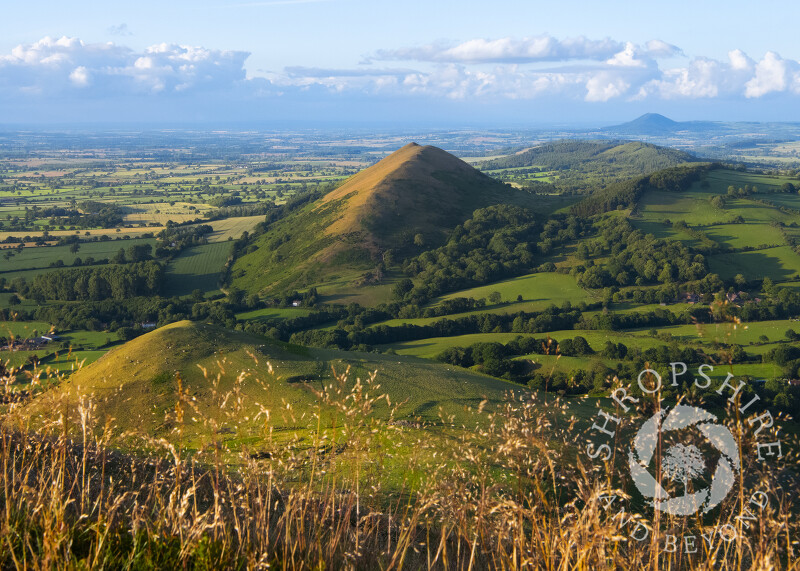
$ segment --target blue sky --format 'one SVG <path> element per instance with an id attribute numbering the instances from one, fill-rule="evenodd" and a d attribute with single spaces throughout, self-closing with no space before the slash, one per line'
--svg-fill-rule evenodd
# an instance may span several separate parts
<path id="1" fill-rule="evenodd" d="M 660 112 L 677 119 L 759 120 L 800 120 L 800 47 L 794 27 L 800 19 L 800 3 L 793 2 L 685 1 L 662 3 L 618 1 L 418 1 L 392 2 L 352 0 L 230 0 L 106 2 L 84 1 L 63 2 L 30 0 L 5 6 L 0 32 L 0 124 L 35 123 L 135 122 L 200 124 L 238 122 L 332 124 L 394 123 L 411 126 L 606 124 L 629 119 L 647 111 Z"/>

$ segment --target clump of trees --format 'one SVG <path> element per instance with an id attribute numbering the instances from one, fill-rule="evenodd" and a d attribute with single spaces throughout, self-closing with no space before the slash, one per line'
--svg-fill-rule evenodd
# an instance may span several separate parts
<path id="1" fill-rule="evenodd" d="M 180 226 L 172 224 L 168 226 L 157 235 L 158 240 L 162 243 L 156 248 L 156 256 L 161 257 L 172 255 L 188 247 L 207 244 L 208 242 L 207 236 L 214 231 L 212 226 L 207 224 L 187 226 Z"/>
<path id="2" fill-rule="evenodd" d="M 635 228 L 626 219 L 610 218 L 597 223 L 596 227 L 600 232 L 600 236 L 589 245 L 583 244 L 578 248 L 577 255 L 588 260 L 587 266 L 578 266 L 576 273 L 579 285 L 595 289 L 611 286 L 622 286 L 661 283 L 665 284 L 686 282 L 700 279 L 709 274 L 706 258 L 678 241 L 660 239 Z M 608 262 L 602 266 L 593 264 L 590 259 L 598 256 L 609 256 Z"/>
<path id="3" fill-rule="evenodd" d="M 420 304 L 442 293 L 488 283 L 531 271 L 536 265 L 536 257 L 550 254 L 556 244 L 584 236 L 591 228 L 591 222 L 571 216 L 555 216 L 542 225 L 530 210 L 514 205 L 495 205 L 475 211 L 470 219 L 455 228 L 444 246 L 427 251 L 405 262 L 403 269 L 407 275 L 416 278 L 416 283 L 406 279 L 395 286 L 395 295 L 409 303 Z"/>
<path id="4" fill-rule="evenodd" d="M 131 297 L 156 295 L 160 294 L 164 278 L 164 268 L 160 263 L 152 261 L 127 264 L 117 264 L 97 267 L 68 269 L 37 275 L 30 284 L 23 281 L 15 283 L 17 290 L 25 297 L 30 297 L 37 300 L 86 301 L 100 301 L 108 299 L 123 300 Z"/>

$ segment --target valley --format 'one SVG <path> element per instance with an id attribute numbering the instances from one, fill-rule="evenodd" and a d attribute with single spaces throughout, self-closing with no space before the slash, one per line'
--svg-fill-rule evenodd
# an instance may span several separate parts
<path id="1" fill-rule="evenodd" d="M 272 517 L 238 481 L 281 486 L 286 502 L 306 514 L 308 496 L 347 500 L 399 518 L 398 498 L 452 497 L 454 485 L 471 492 L 491 481 L 491 501 L 500 506 L 514 487 L 547 480 L 535 501 L 554 508 L 542 516 L 548 523 L 577 490 L 583 442 L 591 439 L 598 414 L 614 410 L 626 420 L 620 434 L 630 437 L 630 425 L 663 405 L 698 402 L 721 415 L 728 403 L 715 388 L 698 389 L 689 373 L 652 396 L 635 381 L 643 369 L 667 376 L 674 362 L 705 369 L 716 388 L 732 375 L 742 382 L 741 399 L 759 398 L 758 411 L 771 410 L 783 431 L 794 438 L 800 406 L 800 180 L 792 168 L 759 168 L 624 138 L 616 131 L 604 139 L 523 139 L 518 133 L 482 139 L 473 133 L 432 134 L 420 144 L 400 135 L 322 144 L 301 138 L 258 143 L 243 135 L 206 141 L 177 137 L 158 147 L 65 150 L 52 138 L 47 149 L 0 156 L 0 352 L 4 419 L 10 443 L 22 429 L 52 455 L 51 443 L 83 450 L 94 450 L 146 471 L 164 461 L 170 494 L 186 493 L 186 469 L 204 474 L 190 493 L 224 482 L 255 517 Z M 641 400 L 623 415 L 613 397 L 620 389 Z M 566 475 L 574 482 L 561 489 L 549 482 Z M 631 486 L 610 476 L 605 485 Z M 116 468 L 112 479 L 130 476 Z M 780 477 L 796 481 L 790 468 Z"/>
<path id="2" fill-rule="evenodd" d="M 3 181 L 4 259 L 0 272 L 6 340 L 52 333 L 58 337 L 31 350 L 2 353 L 15 366 L 56 366 L 65 351 L 87 365 L 105 352 L 153 328 L 189 318 L 305 346 L 415 355 L 498 376 L 522 385 L 555 387 L 562 394 L 605 394 L 612 382 L 661 357 L 689 350 L 697 360 L 728 364 L 750 378 L 791 379 L 798 367 L 771 357 L 791 345 L 800 276 L 797 248 L 800 181 L 793 175 L 759 173 L 701 161 L 688 154 L 641 143 L 565 141 L 476 162 L 490 177 L 436 147 L 410 144 L 348 179 L 364 156 L 343 150 L 323 167 L 310 158 L 282 155 L 265 171 L 265 154 L 242 155 L 239 166 L 203 157 L 152 161 L 133 153 L 127 160 L 71 158 L 50 151 L 51 159 L 7 159 Z M 103 280 L 98 290 L 52 289 L 60 274 L 70 280 Z M 458 360 L 452 354 L 483 345 L 494 348 L 493 361 Z M 546 351 L 514 353 L 507 344 L 537 337 L 550 343 Z M 150 274 L 148 285 L 124 284 L 130 265 Z M 607 350 L 606 343 L 625 344 L 624 356 Z M 569 351 L 575 337 L 588 341 L 580 352 Z M 531 168 L 550 177 L 546 183 L 530 177 Z M 157 294 L 149 299 L 128 296 L 137 290 Z M 669 246 L 672 260 L 652 253 Z M 745 333 L 765 329 L 764 336 Z M 794 395 L 787 387 L 777 394 Z"/>

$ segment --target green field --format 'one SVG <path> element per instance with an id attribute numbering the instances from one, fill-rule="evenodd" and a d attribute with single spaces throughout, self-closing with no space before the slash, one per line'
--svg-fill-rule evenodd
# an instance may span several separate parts
<path id="1" fill-rule="evenodd" d="M 89 365 L 97 360 L 108 352 L 104 350 L 80 350 L 69 353 L 61 351 L 56 358 L 55 354 L 52 359 L 46 359 L 41 366 L 43 368 L 48 368 L 52 371 L 56 371 L 60 373 L 71 373 Z"/>
<path id="2" fill-rule="evenodd" d="M 629 331 L 625 332 L 615 331 L 579 330 L 560 330 L 534 334 L 506 333 L 481 333 L 447 337 L 439 337 L 394 343 L 381 346 L 384 350 L 391 349 L 401 355 L 409 355 L 427 358 L 434 358 L 444 350 L 453 347 L 466 347 L 476 343 L 489 342 L 506 343 L 518 337 L 532 337 L 542 340 L 550 336 L 557 341 L 565 339 L 571 339 L 577 336 L 583 336 L 595 351 L 601 351 L 607 341 L 621 342 L 630 347 L 638 347 L 644 349 L 665 344 L 665 342 L 649 336 L 648 331 Z"/>
<path id="3" fill-rule="evenodd" d="M 442 301 L 457 298 L 487 299 L 494 291 L 500 293 L 502 301 L 499 305 L 488 303 L 485 307 L 478 310 L 447 315 L 447 319 L 453 319 L 481 313 L 502 314 L 510 314 L 520 312 L 534 312 L 543 310 L 552 305 L 562 306 L 566 301 L 576 305 L 582 302 L 590 302 L 594 300 L 591 294 L 577 285 L 574 278 L 570 275 L 554 273 L 534 273 L 494 283 L 490 285 L 461 290 L 434 299 L 428 306 L 438 306 Z M 443 318 L 441 317 L 429 318 L 403 318 L 387 320 L 375 325 L 395 326 L 403 324 L 426 325 Z M 516 301 L 518 296 L 522 296 L 522 301 Z"/>
<path id="4" fill-rule="evenodd" d="M 76 351 L 58 350 L 51 348 L 34 351 L 28 351 L 0 352 L 0 362 L 13 367 L 21 367 L 27 364 L 30 356 L 35 355 L 41 359 L 37 369 L 50 373 L 54 377 L 62 373 L 70 374 L 94 362 L 105 354 L 107 350 L 80 350 Z M 23 377 L 22 381 L 18 380 L 18 384 L 26 382 Z M 32 370 L 29 365 L 26 370 Z"/>
<path id="5" fill-rule="evenodd" d="M 489 285 L 462 290 L 448 294 L 433 301 L 433 306 L 442 300 L 463 297 L 478 299 L 487 298 L 493 292 L 500 292 L 503 302 L 516 302 L 518 296 L 522 296 L 522 300 L 531 311 L 542 309 L 552 304 L 561 305 L 567 301 L 576 304 L 582 301 L 589 302 L 591 298 L 588 292 L 579 287 L 572 276 L 555 273 L 534 273 L 502 281 Z M 525 310 L 520 307 L 514 307 L 512 311 Z"/>
<path id="6" fill-rule="evenodd" d="M 76 258 L 84 260 L 89 257 L 99 260 L 112 258 L 121 249 L 126 250 L 132 246 L 148 244 L 155 248 L 156 244 L 156 239 L 122 239 L 105 241 L 81 243 L 78 253 L 70 253 L 70 246 L 50 246 L 26 247 L 19 253 L 7 260 L 4 257 L 0 263 L 0 276 L 10 280 L 18 276 L 20 270 L 40 269 L 44 271 L 49 271 L 53 269 L 50 264 L 59 260 L 63 262 L 65 266 L 72 266 Z"/>
<path id="7" fill-rule="evenodd" d="M 639 210 L 641 219 L 647 221 L 660 222 L 667 219 L 674 223 L 679 220 L 683 220 L 690 226 L 705 225 L 727 221 L 734 216 L 725 209 L 716 209 L 710 205 L 708 199 L 711 196 L 707 193 L 695 193 L 685 192 L 679 193 L 663 191 L 649 191 L 639 202 Z"/>
<path id="8" fill-rule="evenodd" d="M 251 232 L 256 225 L 264 220 L 264 216 L 258 215 L 259 216 L 238 217 L 234 217 L 213 221 L 208 223 L 214 228 L 214 232 L 209 235 L 209 242 L 222 242 L 231 239 L 239 239 L 244 231 Z"/>
<path id="9" fill-rule="evenodd" d="M 33 337 L 37 335 L 42 335 L 51 331 L 52 326 L 46 322 L 0 321 L 0 336 L 8 337 L 13 335 L 15 337 L 24 339 Z"/>
<path id="10" fill-rule="evenodd" d="M 42 350 L 30 351 L 0 351 L 0 362 L 7 367 L 12 367 L 17 368 L 25 366 L 28 362 L 29 358 L 34 355 L 40 359 L 44 359 L 52 354 L 52 351 L 48 349 L 40 349 Z"/>
<path id="11" fill-rule="evenodd" d="M 219 279 L 225 263 L 228 258 L 231 247 L 228 242 L 218 242 L 188 248 L 179 254 L 167 267 L 164 291 L 166 296 L 180 296 L 189 294 L 196 289 L 206 292 L 219 290 Z"/>
<path id="12" fill-rule="evenodd" d="M 699 230 L 711 239 L 728 248 L 756 248 L 756 251 L 722 253 L 708 257 L 710 271 L 727 280 L 741 273 L 749 280 L 757 280 L 766 277 L 779 281 L 793 280 L 800 272 L 800 256 L 789 247 L 779 225 L 785 225 L 784 230 L 796 237 L 800 235 L 796 230 L 798 216 L 758 202 L 762 200 L 800 210 L 800 197 L 796 193 L 788 194 L 775 192 L 786 182 L 793 180 L 788 177 L 776 177 L 723 169 L 709 171 L 704 183 L 698 182 L 685 192 L 648 191 L 641 199 L 631 221 L 635 226 L 660 238 L 680 240 L 690 246 L 698 246 L 698 240 L 687 232 L 673 228 L 671 224 L 682 220 L 695 230 Z M 758 188 L 757 193 L 742 197 L 731 197 L 727 195 L 729 185 L 737 189 L 747 186 Z M 725 202 L 723 207 L 715 207 L 709 201 L 714 195 L 723 195 Z M 731 223 L 738 217 L 744 218 L 744 223 Z"/>
<path id="13" fill-rule="evenodd" d="M 324 284 L 317 286 L 317 291 L 325 303 L 340 304 L 358 303 L 365 306 L 375 305 L 391 301 L 393 295 L 392 290 L 396 282 L 402 277 L 400 272 L 396 270 L 387 271 L 380 284 L 366 287 L 357 284 L 364 274 L 365 271 L 345 269 L 328 277 Z"/>
<path id="14" fill-rule="evenodd" d="M 748 279 L 760 279 L 767 277 L 775 281 L 793 280 L 797 278 L 800 273 L 800 257 L 790 246 L 782 246 L 774 248 L 747 252 L 740 252 L 732 254 L 722 254 L 709 257 L 708 261 L 710 271 L 718 274 L 724 279 L 729 279 L 738 274 L 742 274 Z"/>
<path id="15" fill-rule="evenodd" d="M 789 320 L 774 320 L 739 324 L 729 323 L 719 323 L 692 325 L 680 325 L 659 327 L 658 332 L 670 333 L 677 341 L 701 341 L 707 345 L 715 341 L 739 344 L 744 346 L 759 342 L 760 335 L 766 335 L 770 341 L 786 341 L 785 333 L 789 328 L 800 332 L 800 322 Z M 646 334 L 649 329 L 630 330 L 635 334 Z"/>
<path id="16" fill-rule="evenodd" d="M 113 343 L 119 340 L 119 336 L 115 333 L 100 331 L 70 331 L 59 335 L 59 341 L 68 343 L 71 347 L 92 348 L 98 348 L 108 344 Z"/>
<path id="17" fill-rule="evenodd" d="M 746 172 L 736 171 L 725 169 L 720 169 L 709 172 L 707 179 L 710 186 L 709 191 L 714 194 L 726 194 L 728 186 L 733 185 L 735 188 L 744 187 L 744 185 L 757 186 L 760 192 L 772 190 L 778 190 L 783 183 L 788 182 L 797 183 L 797 178 L 786 176 L 775 176 Z"/>
<path id="18" fill-rule="evenodd" d="M 316 398 L 310 389 L 334 382 L 332 372 L 343 373 L 349 368 L 348 387 L 352 387 L 358 378 L 365 380 L 374 371 L 378 372 L 377 382 L 381 386 L 368 389 L 372 395 L 387 393 L 392 403 L 399 405 L 398 418 L 416 418 L 438 423 L 441 413 L 466 421 L 470 418 L 468 409 L 477 407 L 485 397 L 495 404 L 502 401 L 508 391 L 519 389 L 518 385 L 458 368 L 409 357 L 299 347 L 216 327 L 180 321 L 153 331 L 112 350 L 71 377 L 58 390 L 47 393 L 31 408 L 30 415 L 48 414 L 48 403 L 61 395 L 75 398 L 78 386 L 98 396 L 98 419 L 109 413 L 114 417 L 119 428 L 143 430 L 150 434 L 166 434 L 163 422 L 164 411 L 174 408 L 176 385 L 174 373 L 180 371 L 184 384 L 196 399 L 199 413 L 222 418 L 222 412 L 211 388 L 211 379 L 221 372 L 220 390 L 231 391 L 240 372 L 244 374 L 241 390 L 243 410 L 235 417 L 251 430 L 259 430 L 254 418 L 261 405 L 272 411 L 271 418 L 275 426 L 303 430 L 306 423 L 300 419 L 311 414 L 316 406 Z M 198 424 L 186 430 L 199 434 L 205 429 Z M 385 402 L 378 407 L 379 414 L 386 415 L 389 410 Z M 211 378 L 205 378 L 198 365 L 206 368 Z M 269 375 L 267 362 L 274 368 L 275 374 Z M 96 357 L 96 352 L 87 352 L 86 358 Z M 247 434 L 237 433 L 237 439 Z"/>
<path id="19" fill-rule="evenodd" d="M 573 371 L 590 369 L 593 363 L 601 363 L 606 366 L 613 366 L 615 361 L 601 358 L 596 355 L 588 357 L 576 357 L 545 355 L 534 354 L 520 357 L 517 359 L 528 359 L 538 365 L 537 372 L 546 376 L 556 371 L 568 374 Z M 759 379 L 763 379 L 779 377 L 782 373 L 781 368 L 773 363 L 743 363 L 732 365 L 718 366 L 712 371 L 707 373 L 712 379 L 724 379 L 729 372 L 733 372 L 737 377 L 747 375 Z M 635 379 L 622 379 L 623 383 L 627 384 L 635 381 Z"/>
<path id="20" fill-rule="evenodd" d="M 236 314 L 237 320 L 248 321 L 270 321 L 284 319 L 288 319 L 296 317 L 304 317 L 311 314 L 312 310 L 300 307 L 290 307 L 288 308 L 265 308 Z"/>
<path id="21" fill-rule="evenodd" d="M 743 224 L 733 224 L 717 225 L 705 228 L 704 229 L 707 236 L 719 242 L 734 248 L 751 247 L 756 247 L 764 245 L 775 246 L 782 246 L 785 242 L 783 237 L 779 229 L 773 226 L 766 224 L 745 223 Z"/>

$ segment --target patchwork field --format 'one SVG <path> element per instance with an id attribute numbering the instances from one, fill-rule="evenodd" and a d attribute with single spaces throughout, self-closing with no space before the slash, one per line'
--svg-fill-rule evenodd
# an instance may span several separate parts
<path id="1" fill-rule="evenodd" d="M 537 273 L 497 282 L 493 284 L 459 291 L 448 294 L 431 302 L 435 305 L 442 300 L 464 297 L 476 299 L 487 299 L 494 292 L 498 292 L 503 302 L 517 302 L 519 295 L 531 310 L 542 309 L 551 304 L 560 305 L 567 301 L 577 304 L 591 299 L 588 293 L 577 285 L 574 278 L 568 275 L 555 273 Z"/>
<path id="2" fill-rule="evenodd" d="M 256 225 L 264 220 L 264 216 L 258 215 L 259 216 L 234 217 L 208 222 L 214 229 L 214 231 L 208 238 L 210 242 L 221 242 L 240 238 L 243 232 L 251 232 Z"/>
<path id="3" fill-rule="evenodd" d="M 236 316 L 237 319 L 244 321 L 271 321 L 296 317 L 304 317 L 314 312 L 310 309 L 299 307 L 292 307 L 290 308 L 268 308 L 239 313 Z"/>
<path id="4" fill-rule="evenodd" d="M 733 254 L 722 254 L 709 257 L 709 267 L 711 271 L 718 274 L 724 279 L 729 279 L 740 273 L 750 279 L 761 279 L 768 277 L 775 281 L 787 281 L 800 279 L 800 256 L 790 246 L 780 246 L 780 247 L 748 252 L 740 252 Z"/>
<path id="5" fill-rule="evenodd" d="M 701 243 L 691 232 L 697 231 L 733 251 L 709 256 L 710 270 L 729 280 L 739 273 L 751 280 L 759 280 L 766 277 L 783 282 L 797 279 L 800 272 L 800 256 L 787 241 L 786 234 L 797 238 L 800 219 L 794 211 L 800 210 L 800 197 L 796 192 L 790 193 L 781 192 L 783 184 L 797 179 L 780 176 L 771 176 L 721 169 L 711 171 L 703 182 L 697 182 L 686 192 L 649 191 L 643 196 L 631 221 L 635 226 L 660 238 L 680 240 L 691 247 Z M 680 220 L 689 225 L 690 229 L 684 230 L 671 226 Z M 722 196 L 721 206 L 712 204 L 710 199 L 715 196 Z M 746 187 L 749 194 L 743 197 L 737 193 Z M 728 194 L 731 187 L 735 196 Z"/>
<path id="6" fill-rule="evenodd" d="M 213 292 L 218 290 L 221 273 L 230 253 L 231 247 L 228 242 L 218 242 L 189 248 L 184 251 L 167 266 L 166 277 L 165 296 L 188 295 L 196 289 L 206 292 Z"/>
<path id="7" fill-rule="evenodd" d="M 182 202 L 156 202 L 151 204 L 138 204 L 125 207 L 125 222 L 134 224 L 151 223 L 155 223 L 161 226 L 165 226 L 168 221 L 179 223 L 201 218 L 204 213 L 213 209 L 207 204 L 198 204 Z"/>
<path id="8" fill-rule="evenodd" d="M 8 258 L 0 255 L 3 259 L 0 263 L 0 276 L 10 280 L 16 277 L 16 272 L 24 270 L 40 270 L 51 271 L 53 263 L 60 262 L 65 266 L 74 266 L 76 258 L 84 261 L 88 258 L 92 258 L 96 261 L 104 259 L 111 259 L 121 249 L 126 250 L 133 246 L 147 244 L 155 248 L 157 241 L 153 238 L 115 239 L 106 241 L 88 242 L 79 243 L 78 252 L 70 252 L 71 247 L 67 245 L 59 246 L 50 246 L 28 247 Z"/>

